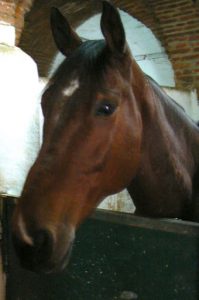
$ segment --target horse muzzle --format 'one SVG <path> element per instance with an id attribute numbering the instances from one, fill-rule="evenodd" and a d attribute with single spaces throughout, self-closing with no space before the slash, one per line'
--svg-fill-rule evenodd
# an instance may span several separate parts
<path id="1" fill-rule="evenodd" d="M 13 237 L 13 243 L 19 260 L 22 267 L 34 272 L 40 273 L 41 272 L 46 273 L 50 273 L 62 271 L 67 265 L 69 261 L 70 256 L 75 235 L 75 231 L 73 227 L 67 225 L 57 226 L 50 226 L 45 228 L 41 228 L 34 230 L 29 229 L 29 231 L 20 225 L 16 229 L 16 224 L 14 224 Z"/>

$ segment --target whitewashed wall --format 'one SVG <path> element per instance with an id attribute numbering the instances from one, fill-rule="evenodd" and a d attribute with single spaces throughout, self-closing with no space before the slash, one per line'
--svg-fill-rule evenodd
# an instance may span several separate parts
<path id="1" fill-rule="evenodd" d="M 198 121 L 199 119 L 199 103 L 196 90 L 188 91 L 184 91 L 171 88 L 164 88 L 165 92 L 173 99 L 184 108 L 187 113 L 194 121 Z"/>
<path id="2" fill-rule="evenodd" d="M 19 196 L 21 192 L 27 172 L 34 161 L 40 146 L 40 130 L 39 103 L 40 99 L 38 98 L 39 82 L 37 70 L 37 66 L 30 56 L 29 56 L 20 49 L 14 46 L 15 36 L 15 32 L 13 27 L 6 24 L 0 24 L 0 84 L 0 146 L 0 195 Z"/>
<path id="3" fill-rule="evenodd" d="M 15 46 L 15 28 L 8 24 L 0 21 L 0 146 L 0 194 L 3 195 L 18 197 L 20 194 L 28 171 L 36 156 L 40 146 L 40 133 L 39 100 L 38 93 L 39 89 L 37 67 L 34 61 L 25 53 L 20 49 Z M 5 291 L 6 277 L 4 273 L 2 262 L 2 254 L 0 248 L 0 300 L 5 299 Z M 1 232 L 2 235 L 2 227 Z"/>

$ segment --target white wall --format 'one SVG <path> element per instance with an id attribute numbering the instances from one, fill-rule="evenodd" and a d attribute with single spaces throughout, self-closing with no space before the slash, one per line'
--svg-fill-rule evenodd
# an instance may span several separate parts
<path id="1" fill-rule="evenodd" d="M 39 110 L 38 87 L 39 82 L 36 63 L 29 56 L 20 49 L 16 47 L 3 44 L 0 44 L 0 81 L 1 85 L 0 92 L 0 145 L 0 193 L 11 196 L 19 196 L 21 192 L 27 172 L 35 159 L 40 146 L 40 119 L 38 114 Z"/>
<path id="2" fill-rule="evenodd" d="M 197 98 L 197 94 L 196 90 L 186 91 L 179 90 L 171 88 L 164 88 L 165 92 L 173 99 L 184 108 L 187 113 L 194 121 L 198 121 L 199 119 L 199 103 Z"/>
<path id="3" fill-rule="evenodd" d="M 36 156 L 40 146 L 40 120 L 38 112 L 39 111 L 38 84 L 38 78 L 37 67 L 34 61 L 25 53 L 20 49 L 15 46 L 15 29 L 9 24 L 0 21 L 0 146 L 0 194 L 17 197 L 20 195 L 27 173 Z M 5 299 L 5 286 L 6 280 L 2 264 L 2 253 L 0 248 L 0 300 Z M 2 228 L 0 228 L 1 233 L 2 235 Z"/>

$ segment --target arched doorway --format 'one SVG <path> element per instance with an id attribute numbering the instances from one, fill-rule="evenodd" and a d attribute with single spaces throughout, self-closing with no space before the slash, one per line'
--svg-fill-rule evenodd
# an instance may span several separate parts
<path id="1" fill-rule="evenodd" d="M 171 87 L 175 87 L 174 74 L 171 64 L 165 50 L 161 45 L 161 44 L 150 29 L 133 17 L 121 10 L 120 9 L 120 14 L 125 28 L 126 36 L 128 42 L 131 49 L 133 55 L 137 62 L 144 72 L 150 76 L 155 80 L 162 86 Z M 97 14 L 89 19 L 77 28 L 77 31 L 79 35 L 87 39 L 102 39 L 102 34 L 100 28 L 100 20 L 101 14 Z M 59 52 L 55 57 L 49 73 L 51 74 L 57 67 L 63 59 L 63 57 Z"/>

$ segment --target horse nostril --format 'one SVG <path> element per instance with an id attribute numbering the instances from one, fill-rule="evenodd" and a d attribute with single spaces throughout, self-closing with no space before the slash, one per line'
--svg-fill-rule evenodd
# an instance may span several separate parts
<path id="1" fill-rule="evenodd" d="M 18 239 L 17 237 L 14 237 L 13 242 L 14 240 L 14 245 L 22 266 L 31 270 L 44 269 L 45 269 L 49 262 L 50 261 L 53 249 L 53 236 L 51 232 L 47 230 L 38 230 L 33 233 L 31 237 L 32 239 L 32 244 L 29 244 L 25 242 L 25 240 Z"/>
<path id="2" fill-rule="evenodd" d="M 45 230 L 37 230 L 33 235 L 33 245 L 35 254 L 42 257 L 49 257 L 52 251 L 53 245 L 53 239 L 52 235 L 49 231 Z"/>

